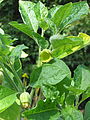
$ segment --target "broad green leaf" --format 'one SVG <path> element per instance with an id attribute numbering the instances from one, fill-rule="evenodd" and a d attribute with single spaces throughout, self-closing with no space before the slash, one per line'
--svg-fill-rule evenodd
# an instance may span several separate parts
<path id="1" fill-rule="evenodd" d="M 66 37 L 65 38 L 61 35 L 53 35 L 55 36 L 51 36 L 50 38 L 51 46 L 52 44 L 52 49 L 53 49 L 61 48 L 61 52 L 62 51 L 66 51 L 70 49 L 73 48 L 73 47 L 83 43 L 82 38 L 76 36 L 72 36 Z M 63 50 L 63 49 L 64 49 L 65 50 Z"/>
<path id="2" fill-rule="evenodd" d="M 18 29 L 30 37 L 35 40 L 39 47 L 40 45 L 42 49 L 43 48 L 47 48 L 48 44 L 48 42 L 44 39 L 46 38 L 42 37 L 37 33 L 36 33 L 30 29 L 27 25 L 23 24 L 20 24 L 16 22 L 10 22 L 10 26 L 11 25 L 16 28 Z"/>
<path id="3" fill-rule="evenodd" d="M 53 45 L 52 45 L 55 49 L 52 50 L 52 56 L 55 57 L 59 58 L 63 58 L 75 52 L 76 51 L 81 49 L 86 46 L 90 44 L 90 36 L 86 35 L 88 34 L 82 33 L 78 33 L 80 34 L 76 37 L 77 36 L 70 36 L 65 38 L 61 40 L 59 39 L 55 41 L 54 39 L 52 42 Z M 58 45 L 57 43 L 58 40 Z M 61 42 L 62 41 L 64 42 Z"/>
<path id="4" fill-rule="evenodd" d="M 3 87 L 4 86 L 0 86 L 0 113 L 4 111 L 13 104 L 16 100 L 16 92 L 11 90 L 11 89 Z"/>
<path id="5" fill-rule="evenodd" d="M 90 101 L 88 102 L 87 103 L 85 107 L 84 120 L 90 120 Z"/>
<path id="6" fill-rule="evenodd" d="M 38 29 L 38 22 L 34 11 L 33 8 L 35 5 L 35 3 L 28 1 L 22 1 L 20 0 L 19 3 L 19 10 L 21 14 L 23 20 L 25 24 L 27 24 L 30 28 L 31 29 L 35 31 L 36 33 Z"/>
<path id="7" fill-rule="evenodd" d="M 32 87 L 39 87 L 43 85 L 41 84 L 51 85 L 55 85 L 60 82 L 66 77 L 70 77 L 71 75 L 70 71 L 66 64 L 62 61 L 57 59 L 56 61 L 51 63 L 50 65 L 50 63 L 46 64 L 43 64 L 42 67 L 34 69 L 34 70 L 31 75 L 31 77 L 30 84 L 34 86 Z"/>
<path id="8" fill-rule="evenodd" d="M 75 108 L 71 106 L 70 106 L 66 107 L 66 108 L 61 111 L 63 112 L 61 112 L 64 119 L 67 120 L 83 120 L 83 115 L 80 111 Z"/>
<path id="9" fill-rule="evenodd" d="M 48 13 L 48 11 L 47 7 L 45 7 L 43 3 L 39 1 L 34 7 L 34 9 L 36 16 L 38 20 L 39 21 L 43 20 L 47 17 Z"/>
<path id="10" fill-rule="evenodd" d="M 80 19 L 81 17 L 82 16 L 88 14 L 89 10 L 89 7 L 86 1 L 82 1 L 84 2 L 79 2 L 71 4 L 73 3 L 71 3 L 65 4 L 65 5 L 59 8 L 52 18 L 52 19 L 56 25 L 60 30 L 60 31 L 65 27 L 75 21 Z"/>
<path id="11" fill-rule="evenodd" d="M 90 87 L 90 70 L 86 67 L 82 65 L 79 65 L 74 72 L 74 86 L 78 88 L 76 89 L 87 90 L 88 87 Z"/>
<path id="12" fill-rule="evenodd" d="M 69 4 L 65 4 L 65 5 L 60 7 L 54 15 L 53 14 L 52 20 L 56 25 L 58 27 L 62 24 L 65 19 L 69 16 L 72 8 L 72 3 L 67 3 Z"/>
<path id="13" fill-rule="evenodd" d="M 69 16 L 64 20 L 60 26 L 60 29 L 62 29 L 68 25 L 69 24 L 70 24 L 75 21 L 78 20 L 84 15 L 88 14 L 89 10 L 89 7 L 86 1 L 81 1 L 83 2 L 78 2 L 71 4 L 73 5 Z"/>
<path id="14" fill-rule="evenodd" d="M 42 102 L 44 101 L 39 101 L 38 105 L 34 108 L 30 110 L 27 110 L 23 113 L 25 117 L 26 117 L 30 120 L 58 120 L 58 119 L 60 115 L 60 113 L 59 113 L 57 108 L 54 102 L 53 104 L 52 102 L 48 100 L 49 101 Z"/>
<path id="15" fill-rule="evenodd" d="M 29 48 L 27 47 L 23 44 L 22 45 L 18 45 L 14 48 L 12 49 L 10 55 L 9 54 L 10 57 L 15 59 L 16 58 L 20 58 L 22 53 L 22 50 Z"/>
<path id="16" fill-rule="evenodd" d="M 20 120 L 20 106 L 19 106 L 15 103 L 12 105 L 4 111 L 1 113 L 0 114 L 0 120 Z"/>

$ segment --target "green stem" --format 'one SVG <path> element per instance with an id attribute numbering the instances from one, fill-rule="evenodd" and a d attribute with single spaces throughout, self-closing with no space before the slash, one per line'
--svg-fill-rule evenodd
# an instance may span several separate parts
<path id="1" fill-rule="evenodd" d="M 35 90 L 33 87 L 30 94 L 30 103 L 31 105 L 32 101 Z"/>

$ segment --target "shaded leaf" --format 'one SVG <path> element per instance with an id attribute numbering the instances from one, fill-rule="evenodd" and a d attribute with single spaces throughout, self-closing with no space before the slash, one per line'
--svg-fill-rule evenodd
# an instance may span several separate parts
<path id="1" fill-rule="evenodd" d="M 85 107 L 84 120 L 90 120 L 90 101 L 88 102 L 87 103 Z"/>
<path id="2" fill-rule="evenodd" d="M 25 117 L 26 117 L 30 120 L 58 120 L 58 119 L 60 115 L 60 113 L 59 113 L 57 108 L 54 102 L 53 104 L 52 102 L 48 100 L 49 101 L 42 102 L 44 101 L 39 101 L 38 105 L 34 108 L 30 110 L 27 110 L 23 113 Z"/>
<path id="3" fill-rule="evenodd" d="M 1 113 L 0 114 L 0 119 L 3 120 L 1 119 L 6 120 L 19 120 L 20 118 L 20 106 L 19 106 L 15 103 L 12 105 L 4 111 Z"/>
<path id="4" fill-rule="evenodd" d="M 90 70 L 86 67 L 82 65 L 79 65 L 74 72 L 74 86 L 78 88 L 76 89 L 87 90 L 88 87 L 90 87 Z"/>
<path id="5" fill-rule="evenodd" d="M 11 90 L 11 89 L 3 87 L 4 86 L 0 86 L 0 113 L 4 111 L 14 103 L 16 99 L 16 92 Z"/>
<path id="6" fill-rule="evenodd" d="M 71 106 L 70 106 L 66 107 L 66 108 L 62 110 L 62 115 L 65 120 L 83 120 L 83 115 L 80 111 L 75 108 Z"/>

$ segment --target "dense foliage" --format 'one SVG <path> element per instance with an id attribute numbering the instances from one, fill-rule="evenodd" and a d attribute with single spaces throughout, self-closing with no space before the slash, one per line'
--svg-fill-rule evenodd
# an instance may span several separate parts
<path id="1" fill-rule="evenodd" d="M 40 1 L 35 3 L 30 1 L 19 1 L 19 11 L 22 17 L 23 23 L 15 21 L 8 23 L 15 28 L 19 30 L 28 36 L 34 41 L 38 48 L 38 56 L 35 60 L 35 64 L 32 71 L 31 67 L 31 74 L 28 76 L 26 73 L 22 75 L 22 65 L 21 58 L 25 58 L 29 55 L 22 50 L 30 48 L 23 44 L 13 45 L 16 40 L 8 35 L 0 28 L 0 85 L 0 119 L 9 120 L 19 120 L 22 118 L 29 120 L 85 120 L 90 118 L 90 111 L 89 107 L 90 105 L 90 101 L 86 104 L 84 112 L 81 112 L 78 108 L 81 103 L 90 96 L 90 69 L 83 65 L 79 65 L 74 71 L 73 78 L 71 72 L 68 66 L 61 59 L 85 47 L 90 44 L 90 36 L 85 33 L 80 32 L 77 36 L 73 36 L 66 31 L 69 26 L 76 21 L 81 19 L 82 16 L 88 15 L 89 9 L 87 2 L 68 3 L 64 5 L 57 5 L 49 9 Z M 26 80 L 30 77 L 30 81 Z M 83 96 L 79 99 L 81 94 Z"/>
<path id="2" fill-rule="evenodd" d="M 27 72 L 27 73 L 31 72 L 31 68 L 34 67 L 31 65 L 35 64 L 35 59 L 37 59 L 38 52 L 38 48 L 34 41 L 30 38 L 27 36 L 23 34 L 17 30 L 13 28 L 8 24 L 10 20 L 11 21 L 15 20 L 21 22 L 22 22 L 18 8 L 19 4 L 18 6 L 18 0 L 4 0 L 0 5 L 0 25 L 3 30 L 4 28 L 5 33 L 10 34 L 12 38 L 16 38 L 18 40 L 13 43 L 15 45 L 24 43 L 25 45 L 29 47 L 29 51 L 27 48 L 26 52 L 28 53 L 28 57 L 27 58 L 22 60 L 24 64 L 23 65 L 24 71 L 22 72 Z M 76 66 L 80 64 L 84 64 L 89 66 L 90 63 L 88 62 L 90 61 L 89 58 L 89 47 L 86 48 L 81 50 L 70 56 L 65 58 L 64 61 L 68 64 L 72 71 L 76 68 Z M 85 17 L 79 21 L 77 22 L 72 26 L 67 29 L 66 29 L 64 33 L 68 34 L 69 35 L 78 35 L 78 33 L 82 31 L 83 32 L 88 34 L 89 35 L 90 35 L 90 31 L 88 26 L 90 25 L 90 13 L 89 15 Z M 49 9 L 53 6 L 60 4 L 63 4 L 71 2 L 77 2 L 80 0 L 42 0 L 43 3 L 47 6 L 48 6 Z M 37 2 L 39 0 L 32 0 L 33 2 Z M 49 33 L 46 35 L 47 39 L 49 35 L 50 37 Z M 89 1 L 88 2 L 90 5 Z M 28 67 L 26 66 L 29 65 Z M 27 0 L 29 1 L 31 0 Z M 32 64 L 29 64 L 30 63 Z"/>

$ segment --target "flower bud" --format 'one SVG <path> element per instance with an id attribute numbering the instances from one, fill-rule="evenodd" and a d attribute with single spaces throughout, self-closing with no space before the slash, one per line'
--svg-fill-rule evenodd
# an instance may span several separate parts
<path id="1" fill-rule="evenodd" d="M 49 49 L 44 49 L 42 52 L 41 50 L 40 57 L 41 62 L 48 62 L 52 59 L 51 52 Z"/>
<path id="2" fill-rule="evenodd" d="M 29 108 L 30 106 L 30 96 L 28 92 L 23 92 L 20 96 L 20 100 L 23 108 Z"/>

